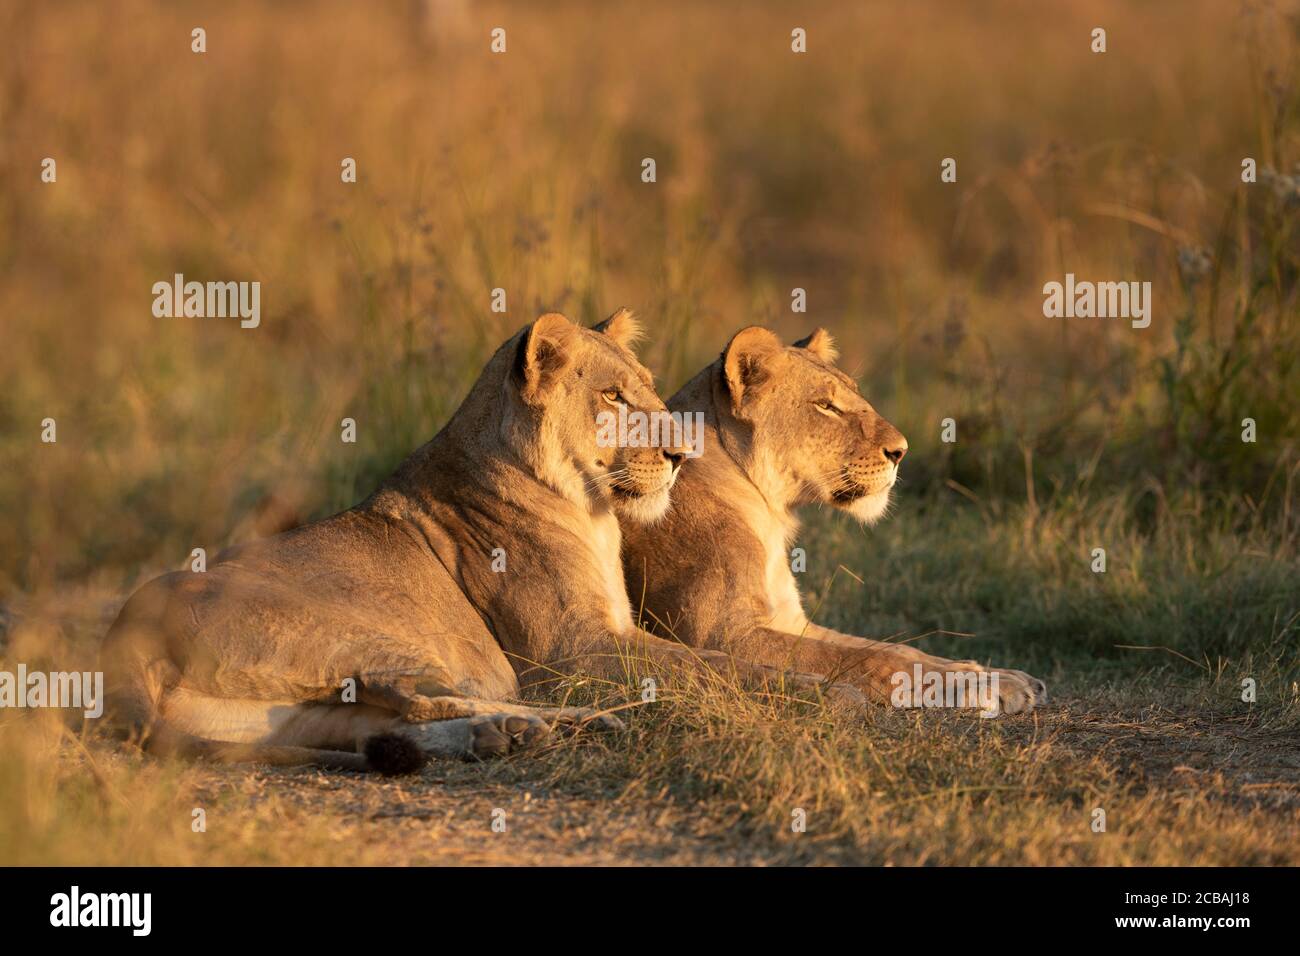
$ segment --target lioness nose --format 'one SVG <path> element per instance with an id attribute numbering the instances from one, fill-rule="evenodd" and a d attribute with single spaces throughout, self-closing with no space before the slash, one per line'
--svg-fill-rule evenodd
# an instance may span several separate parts
<path id="1" fill-rule="evenodd" d="M 882 449 L 884 456 L 896 466 L 901 461 L 906 453 L 908 446 L 905 438 L 900 434 L 895 441 L 891 442 Z"/>
<path id="2" fill-rule="evenodd" d="M 679 468 L 686 457 L 685 450 L 673 448 L 663 448 L 662 452 L 664 456 L 669 462 L 674 472 Z"/>

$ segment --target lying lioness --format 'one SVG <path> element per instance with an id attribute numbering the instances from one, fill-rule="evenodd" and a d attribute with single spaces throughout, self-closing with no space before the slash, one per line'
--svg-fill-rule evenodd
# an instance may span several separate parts
<path id="1" fill-rule="evenodd" d="M 627 348 L 637 327 L 623 310 L 590 331 L 557 314 L 544 315 L 499 348 L 459 409 L 434 439 L 411 455 L 371 497 L 348 511 L 224 553 L 204 573 L 174 572 L 147 583 L 128 601 L 104 641 L 109 704 L 148 744 L 224 758 L 317 763 L 357 769 L 411 770 L 427 755 L 489 756 L 538 742 L 560 721 L 620 725 L 611 715 L 501 703 L 518 696 L 522 685 L 565 673 L 616 671 L 628 653 L 693 667 L 729 665 L 750 676 L 768 670 L 657 638 L 634 628 L 622 572 L 617 511 L 633 524 L 661 518 L 686 448 L 608 447 L 598 439 L 598 414 L 609 409 L 666 412 L 648 373 Z"/>
<path id="2" fill-rule="evenodd" d="M 832 504 L 866 524 L 883 516 L 907 446 L 906 438 L 860 395 L 855 381 L 833 365 L 837 355 L 830 335 L 821 329 L 788 348 L 771 331 L 756 325 L 736 333 L 721 356 L 669 399 L 672 412 L 704 414 L 703 448 L 680 469 L 672 510 L 658 523 L 640 526 L 624 522 L 626 575 L 632 596 L 644 596 L 645 611 L 689 646 L 721 646 L 759 662 L 823 674 L 852 683 L 873 698 L 911 705 L 912 694 L 894 695 L 904 679 L 968 687 L 966 672 L 996 673 L 997 681 L 986 680 L 987 700 L 974 697 L 965 704 L 988 712 L 1019 713 L 1046 699 L 1045 684 L 1019 670 L 988 670 L 973 661 L 952 662 L 906 646 L 844 635 L 807 621 L 789 562 L 798 525 L 793 509 L 808 504 Z"/>

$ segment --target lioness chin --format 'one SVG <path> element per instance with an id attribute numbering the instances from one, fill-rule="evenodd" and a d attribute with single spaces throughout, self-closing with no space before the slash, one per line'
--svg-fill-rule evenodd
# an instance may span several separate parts
<path id="1" fill-rule="evenodd" d="M 716 646 L 762 663 L 818 673 L 853 684 L 873 698 L 903 706 L 918 698 L 894 692 L 917 678 L 947 686 L 974 673 L 984 675 L 984 691 L 960 702 L 989 714 L 1026 712 L 1047 698 L 1044 683 L 1018 670 L 990 669 L 971 661 L 951 661 L 905 646 L 846 635 L 807 621 L 788 558 L 799 527 L 794 510 L 803 505 L 832 505 L 868 525 L 885 514 L 908 442 L 860 395 L 855 381 L 835 366 L 836 352 L 831 337 L 823 328 L 788 348 L 770 330 L 755 326 L 737 332 L 721 355 L 668 401 L 672 412 L 704 414 L 703 454 L 686 462 L 674 490 L 674 507 L 659 524 L 643 526 L 625 525 L 624 567 L 630 589 L 658 621 L 673 621 L 673 636 L 691 646 Z"/>
<path id="2" fill-rule="evenodd" d="M 102 652 L 110 708 L 147 746 L 215 757 L 411 771 L 429 755 L 485 758 L 544 741 L 557 722 L 618 728 L 618 718 L 577 709 L 515 704 L 522 687 L 570 673 L 622 675 L 623 662 L 636 657 L 693 668 L 726 666 L 746 674 L 770 677 L 771 669 L 662 640 L 634 627 L 621 568 L 619 514 L 635 522 L 662 517 L 686 448 L 608 447 L 599 440 L 598 417 L 610 409 L 665 413 L 651 378 L 629 349 L 638 327 L 625 309 L 593 329 L 582 329 L 559 314 L 545 314 L 500 347 L 448 424 L 362 503 L 342 513 L 223 553 L 204 573 L 171 573 L 151 581 L 130 597 L 105 639 Z"/>

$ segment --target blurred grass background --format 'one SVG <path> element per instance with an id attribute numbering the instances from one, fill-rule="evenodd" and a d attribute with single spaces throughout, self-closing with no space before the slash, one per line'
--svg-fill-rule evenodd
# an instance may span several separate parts
<path id="1" fill-rule="evenodd" d="M 311 518 L 350 506 L 448 418 L 496 344 L 545 309 L 590 322 L 625 304 L 649 321 L 644 357 L 667 397 L 746 323 L 767 323 L 791 339 L 826 325 L 867 395 L 910 439 L 896 516 L 869 533 L 828 515 L 812 515 L 805 589 L 823 621 L 868 636 L 927 637 L 926 649 L 1028 668 L 1065 695 L 1187 706 L 1293 733 L 1300 713 L 1297 404 L 1300 393 L 1300 5 L 1295 2 L 952 2 L 775 4 L 583 2 L 127 2 L 0 6 L 0 641 L 0 659 L 40 666 L 89 666 L 104 620 L 141 579 L 246 534 L 268 495 Z M 52 845 L 102 847 L 85 780 L 69 785 L 29 734 L 0 778 L 0 848 L 49 861 Z M 262 326 L 242 331 L 235 320 L 153 318 L 151 285 L 180 271 L 189 280 L 261 281 Z M 1070 272 L 1083 280 L 1152 282 L 1153 322 L 1044 319 L 1042 286 Z M 1299 813 L 1292 803 L 1280 836 L 1212 814 L 1231 847 L 1166 852 L 1162 827 L 1089 862 L 1294 860 L 1284 848 Z M 607 762 L 618 780 L 660 781 L 689 804 L 703 787 L 732 819 L 766 798 L 736 781 L 704 787 L 694 762 L 667 746 Z M 754 775 L 802 781 L 846 745 L 791 728 L 770 753 L 803 753 Z M 1024 827 L 970 849 L 969 861 L 1013 859 L 1027 847 Z M 98 860 L 192 860 L 137 845 L 128 826 Z M 1030 784 L 1022 784 L 1073 826 L 1077 788 Z M 947 850 L 902 836 L 889 861 L 944 859 Z M 167 786 L 114 777 L 138 801 L 137 827 Z M 1005 772 L 995 765 L 938 775 L 979 788 Z M 101 610 L 68 614 L 59 602 L 69 593 L 101 595 Z M 744 722 L 718 708 L 686 714 L 688 725 Z M 819 797 L 849 816 L 863 794 L 838 789 Z M 948 823 L 988 809 L 953 793 Z M 1257 708 L 1238 701 L 1241 675 L 1262 682 Z M 918 724 L 919 760 L 949 766 Z M 845 774 L 874 787 L 871 754 Z M 358 444 L 339 442 L 341 418 L 357 419 Z M 507 54 L 489 53 L 491 28 L 507 29 Z M 808 30 L 808 54 L 789 52 L 793 27 Z M 1107 548 L 1107 574 L 1090 572 L 1091 548 Z M 357 159 L 358 183 L 340 183 L 342 158 Z M 1241 183 L 1242 158 L 1257 160 L 1260 182 Z M 792 288 L 807 289 L 808 313 L 790 312 Z M 58 444 L 39 442 L 45 417 L 57 419 Z M 508 291 L 508 313 L 489 311 L 494 287 Z M 57 184 L 39 181 L 44 157 L 57 159 Z M 958 182 L 939 181 L 944 157 L 958 160 Z M 658 182 L 640 182 L 642 158 L 656 158 Z M 191 53 L 190 30 L 207 30 L 207 53 Z M 1089 51 L 1095 26 L 1107 29 L 1108 52 Z M 1257 421 L 1258 442 L 1240 441 L 1244 417 Z M 959 441 L 940 443 L 941 420 L 951 417 Z M 1033 852 L 1058 861 L 1050 833 Z M 859 817 L 845 839 L 870 840 Z M 71 793 L 56 820 L 48 801 Z"/>
<path id="2" fill-rule="evenodd" d="M 291 486 L 316 516 L 349 505 L 447 418 L 492 347 L 547 307 L 590 321 L 628 303 L 651 322 L 646 358 L 668 395 L 745 323 L 765 322 L 794 337 L 821 323 L 834 331 L 868 396 L 910 436 L 909 494 L 957 483 L 977 494 L 1024 497 L 1032 471 L 1039 499 L 1128 480 L 1155 489 L 1130 501 L 1146 531 L 1191 494 L 1233 525 L 1283 510 L 1294 492 L 1297 426 L 1297 220 L 1300 215 L 1296 5 L 1267 3 L 820 4 L 796 15 L 777 4 L 666 5 L 653 15 L 632 3 L 426 3 L 156 4 L 8 6 L 1 25 L 0 310 L 2 321 L 0 589 L 30 591 L 115 568 L 126 583 L 146 564 L 179 562 L 195 544 L 220 542 L 265 492 Z M 1041 286 L 1069 271 L 1082 278 L 1153 282 L 1154 324 L 1144 331 L 1120 321 L 1044 319 Z M 262 328 L 212 320 L 153 318 L 151 284 L 173 276 L 262 282 Z M 1239 181 L 1244 156 L 1276 175 L 1251 187 Z M 336 439 L 344 415 L 361 423 L 357 447 Z M 809 54 L 789 52 L 793 25 L 808 29 Z M 507 28 L 507 54 L 489 54 L 488 31 Z M 58 420 L 58 445 L 38 443 L 44 417 Z M 1108 53 L 1089 52 L 1092 26 L 1108 29 Z M 39 182 L 42 157 L 58 160 L 58 184 Z M 959 422 L 958 443 L 938 443 L 943 417 Z M 808 314 L 790 313 L 791 288 L 808 290 Z M 958 159 L 958 183 L 939 182 L 940 160 Z M 489 311 L 491 288 L 507 289 L 508 314 Z M 358 160 L 358 184 L 338 180 L 344 156 Z M 208 53 L 190 52 L 191 27 L 207 29 Z M 644 156 L 658 160 L 658 183 L 639 181 Z M 1258 421 L 1258 443 L 1239 441 L 1245 416 Z"/>

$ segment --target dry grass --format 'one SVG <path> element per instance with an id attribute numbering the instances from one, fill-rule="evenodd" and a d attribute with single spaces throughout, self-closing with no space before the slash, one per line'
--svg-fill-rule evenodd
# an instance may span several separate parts
<path id="1" fill-rule="evenodd" d="M 126 754 L 94 730 L 83 748 L 40 721 L 8 718 L 0 730 L 0 859 L 11 862 L 180 863 L 634 863 L 1293 864 L 1300 862 L 1300 713 L 1295 558 L 1269 563 L 1238 553 L 1211 589 L 1180 549 L 1146 545 L 1147 575 L 1128 582 L 1121 571 L 1099 584 L 1090 573 L 1043 573 L 1058 557 L 1053 535 L 1042 535 L 1001 566 L 970 560 L 1016 528 L 1012 519 L 979 533 L 963 527 L 953 516 L 902 515 L 871 547 L 889 553 L 890 581 L 836 579 L 826 604 L 859 633 L 885 634 L 1027 667 L 1049 680 L 1056 698 L 1032 717 L 989 721 L 965 715 L 891 712 L 846 713 L 784 695 L 757 695 L 720 679 L 666 688 L 656 704 L 640 705 L 641 672 L 632 661 L 624 685 L 568 681 L 553 694 L 627 710 L 628 734 L 556 742 L 544 750 L 492 764 L 437 763 L 419 779 L 388 781 L 345 774 L 165 765 Z M 87 662 L 114 602 L 88 592 L 57 605 L 31 606 L 13 635 L 11 660 L 41 660 L 41 648 L 55 648 L 51 660 Z M 811 575 L 827 561 L 844 559 L 863 572 L 873 559 L 863 543 L 836 541 L 840 521 L 817 523 Z M 971 637 L 924 636 L 930 628 L 954 623 Z M 1241 702 L 1242 677 L 1258 682 L 1258 702 Z M 188 829 L 195 806 L 207 811 L 207 833 Z M 507 811 L 507 833 L 491 831 L 492 811 Z M 1089 829 L 1097 807 L 1107 811 L 1106 833 Z M 796 808 L 807 812 L 807 832 L 790 831 Z M 1169 647 L 1178 653 L 1132 651 L 1119 644 Z M 1026 594 L 1020 574 L 1040 584 Z"/>
<path id="2" fill-rule="evenodd" d="M 1279 730 L 1253 715 L 1208 720 L 1200 710 L 1161 704 L 1129 709 L 1077 697 L 1032 719 L 1000 721 L 890 714 L 862 718 L 827 714 L 814 704 L 761 703 L 722 687 L 687 702 L 666 702 L 633 717 L 630 733 L 612 739 L 568 741 L 493 765 L 435 764 L 418 779 L 388 780 L 305 771 L 169 766 L 134 759 L 106 744 L 41 751 L 30 726 L 4 729 L 6 785 L 0 789 L 0 852 L 7 864 L 244 864 L 801 863 L 1067 865 L 1294 865 L 1300 861 L 1300 768 L 1293 729 Z M 205 810 L 206 832 L 191 832 L 194 807 Z M 806 811 L 807 832 L 790 831 L 795 809 Z M 1106 810 L 1106 833 L 1090 828 L 1097 807 Z M 506 833 L 491 829 L 496 809 L 506 811 Z"/>

